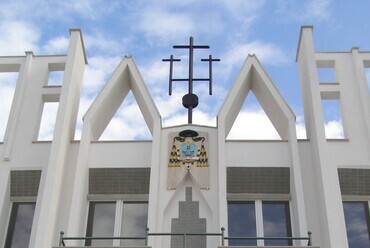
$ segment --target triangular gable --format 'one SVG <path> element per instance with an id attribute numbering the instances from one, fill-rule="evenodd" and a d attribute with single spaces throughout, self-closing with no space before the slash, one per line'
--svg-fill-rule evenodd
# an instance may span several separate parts
<path id="1" fill-rule="evenodd" d="M 152 136 L 155 122 L 160 122 L 160 115 L 158 110 L 155 105 L 134 61 L 132 57 L 125 57 L 118 66 L 89 109 L 83 118 L 85 124 L 89 123 L 91 127 L 91 140 L 97 141 L 126 97 L 130 90 L 131 90 L 133 94 Z"/>
<path id="2" fill-rule="evenodd" d="M 289 121 L 295 122 L 295 116 L 267 74 L 258 60 L 255 55 L 249 55 L 246 60 L 219 112 L 218 117 L 218 122 L 223 122 L 225 125 L 225 138 L 228 135 L 237 117 L 249 92 L 252 91 L 263 109 L 282 139 L 287 140 L 289 136 Z"/>

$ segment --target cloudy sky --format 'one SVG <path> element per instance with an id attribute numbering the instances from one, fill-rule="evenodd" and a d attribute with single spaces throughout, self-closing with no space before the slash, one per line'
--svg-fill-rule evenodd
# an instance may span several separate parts
<path id="1" fill-rule="evenodd" d="M 366 0 L 347 1 L 343 0 L 211 0 L 207 1 L 185 0 L 150 1 L 146 0 L 109 1 L 105 0 L 53 1 L 36 0 L 28 1 L 13 0 L 0 2 L 0 55 L 24 55 L 24 51 L 33 51 L 35 55 L 48 54 L 65 54 L 68 46 L 70 28 L 81 28 L 88 58 L 84 79 L 76 135 L 77 140 L 80 136 L 83 115 L 111 74 L 125 55 L 133 56 L 161 114 L 164 126 L 187 124 L 187 113 L 181 103 L 181 98 L 187 91 L 186 83 L 175 83 L 172 97 L 168 96 L 168 64 L 160 61 L 172 54 L 183 61 L 175 64 L 174 77 L 187 77 L 187 52 L 183 50 L 173 50 L 172 45 L 188 44 L 190 35 L 194 37 L 196 44 L 209 45 L 210 50 L 196 50 L 194 76 L 199 77 L 206 77 L 208 71 L 207 64 L 198 62 L 210 54 L 222 61 L 214 64 L 214 78 L 213 95 L 209 97 L 207 83 L 195 82 L 194 93 L 200 97 L 199 107 L 194 110 L 193 123 L 197 124 L 215 126 L 217 114 L 248 53 L 256 55 L 297 117 L 297 129 L 298 137 L 305 138 L 303 111 L 297 66 L 295 60 L 300 29 L 301 25 L 314 25 L 315 49 L 321 51 L 348 51 L 354 46 L 359 46 L 362 51 L 370 51 L 370 1 Z M 144 139 L 151 137 L 134 99 L 131 95 L 124 102 L 100 139 Z M 279 138 L 253 95 L 249 95 L 243 108 L 228 138 L 271 139 Z M 0 116 L 3 123 L 0 123 L 0 138 L 3 138 L 5 127 L 4 121 L 8 116 L 16 75 L 0 73 Z M 328 112 L 325 118 L 328 137 L 342 137 L 340 114 L 332 104 L 328 104 Z M 45 107 L 39 139 L 50 139 L 52 135 L 53 118 L 57 105 Z M 53 75 L 52 80 L 57 80 L 62 75 Z M 366 71 L 370 79 L 370 70 Z"/>

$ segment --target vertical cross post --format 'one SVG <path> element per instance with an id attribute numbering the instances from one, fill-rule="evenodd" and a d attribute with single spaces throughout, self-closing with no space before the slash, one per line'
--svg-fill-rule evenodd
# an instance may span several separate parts
<path id="1" fill-rule="evenodd" d="M 221 61 L 218 59 L 212 59 L 212 55 L 207 59 L 201 61 L 209 61 L 209 78 L 194 78 L 193 75 L 194 53 L 194 49 L 206 49 L 211 48 L 207 45 L 194 45 L 194 38 L 190 37 L 189 41 L 189 45 L 174 45 L 173 48 L 176 49 L 189 49 L 189 74 L 188 78 L 176 79 L 173 78 L 173 61 L 180 61 L 180 59 L 174 59 L 172 54 L 169 59 L 163 59 L 161 61 L 170 62 L 169 85 L 169 95 L 173 94 L 172 93 L 172 85 L 173 81 L 184 81 L 188 82 L 188 94 L 184 95 L 182 100 L 183 102 L 183 106 L 188 109 L 188 123 L 192 125 L 192 110 L 198 106 L 199 101 L 197 95 L 193 94 L 193 81 L 209 81 L 210 95 L 212 95 L 212 61 Z"/>

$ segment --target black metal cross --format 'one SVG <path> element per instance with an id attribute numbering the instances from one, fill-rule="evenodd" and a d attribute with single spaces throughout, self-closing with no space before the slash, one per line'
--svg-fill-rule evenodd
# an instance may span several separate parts
<path id="1" fill-rule="evenodd" d="M 183 106 L 188 109 L 188 123 L 191 124 L 192 122 L 192 110 L 198 106 L 199 101 L 197 95 L 193 94 L 193 81 L 209 81 L 209 94 L 212 95 L 212 62 L 216 61 L 220 61 L 220 59 L 213 59 L 211 54 L 208 59 L 201 59 L 201 61 L 209 61 L 209 78 L 193 78 L 193 69 L 194 49 L 206 49 L 211 48 L 207 45 L 194 45 L 194 40 L 191 36 L 189 40 L 189 45 L 176 45 L 172 47 L 175 49 L 189 49 L 189 77 L 187 78 L 173 79 L 173 62 L 182 61 L 179 59 L 174 59 L 172 54 L 169 59 L 164 59 L 161 61 L 170 62 L 169 83 L 169 95 L 172 95 L 172 83 L 175 81 L 185 81 L 189 83 L 188 94 L 184 95 L 182 99 Z"/>

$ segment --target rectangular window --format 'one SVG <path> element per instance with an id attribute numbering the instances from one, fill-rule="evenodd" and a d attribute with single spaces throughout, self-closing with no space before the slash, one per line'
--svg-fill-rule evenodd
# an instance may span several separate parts
<path id="1" fill-rule="evenodd" d="M 46 85 L 49 86 L 60 86 L 63 84 L 63 80 L 65 68 L 65 63 L 52 63 L 48 65 L 49 72 L 48 79 Z"/>
<path id="2" fill-rule="evenodd" d="M 256 224 L 256 220 L 255 205 L 254 201 L 250 202 L 229 202 L 228 207 L 228 218 L 229 236 L 240 237 L 257 237 Z M 230 240 L 229 243 L 230 246 L 254 245 L 255 247 L 257 244 L 257 240 Z"/>
<path id="3" fill-rule="evenodd" d="M 124 202 L 120 200 L 115 202 L 100 202 L 94 201 L 90 202 L 86 236 L 89 237 L 145 237 L 145 230 L 147 226 L 148 206 L 147 202 Z M 87 240 L 85 244 L 87 246 L 136 246 L 144 245 L 144 240 L 91 240 Z"/>
<path id="4" fill-rule="evenodd" d="M 115 216 L 116 208 L 116 202 L 90 202 L 89 213 L 86 237 L 113 237 L 114 235 Z M 86 240 L 86 246 L 112 246 L 114 240 Z"/>
<path id="5" fill-rule="evenodd" d="M 319 83 L 324 84 L 331 83 L 335 83 L 336 81 L 334 68 L 317 68 L 318 73 Z"/>
<path id="6" fill-rule="evenodd" d="M 145 229 L 147 228 L 148 208 L 148 203 L 123 203 L 122 225 L 121 232 L 121 236 L 126 237 L 145 237 Z M 121 240 L 121 246 L 138 246 L 143 245 L 143 241 L 139 240 Z"/>
<path id="7" fill-rule="evenodd" d="M 291 237 L 291 231 L 289 203 L 288 201 L 267 201 L 255 200 L 257 201 L 228 202 L 228 231 L 229 237 Z M 279 245 L 292 245 L 292 241 L 280 240 L 268 240 L 264 241 L 250 240 L 229 240 L 229 246 L 272 245 L 270 246 Z"/>
<path id="8" fill-rule="evenodd" d="M 47 85 L 50 86 L 60 86 L 64 83 L 63 82 L 64 71 L 49 71 L 49 76 Z"/>
<path id="9" fill-rule="evenodd" d="M 322 99 L 323 114 L 325 127 L 325 134 L 327 139 L 342 139 L 345 137 L 344 132 L 341 110 L 340 101 L 339 99 Z"/>
<path id="10" fill-rule="evenodd" d="M 317 60 L 316 63 L 317 67 L 318 79 L 320 84 L 335 83 L 337 83 L 335 72 L 335 61 L 333 60 Z"/>
<path id="11" fill-rule="evenodd" d="M 5 244 L 4 248 L 19 248 L 28 247 L 30 238 L 33 220 L 35 208 L 36 203 L 32 202 L 23 203 L 19 202 L 13 202 L 12 207 Z"/>
<path id="12" fill-rule="evenodd" d="M 13 100 L 15 90 L 18 76 L 18 73 L 13 73 L 15 72 L 8 73 L 0 72 L 0 88 L 1 86 L 0 97 L 1 101 L 0 108 L 0 142 L 3 142 L 5 134 L 6 128 L 9 118 L 11 108 Z"/>
<path id="13" fill-rule="evenodd" d="M 370 239 L 369 226 L 370 228 L 369 221 L 370 221 L 369 214 L 369 206 L 368 202 L 353 202 L 347 201 L 349 202 L 343 202 L 343 204 L 345 219 L 349 248 L 366 248 L 370 247 Z"/>
<path id="14" fill-rule="evenodd" d="M 40 124 L 38 136 L 38 141 L 51 141 L 53 138 L 54 130 L 56 122 L 57 112 L 59 104 L 59 102 L 44 102 L 43 110 L 41 119 Z"/>
<path id="15" fill-rule="evenodd" d="M 262 204 L 263 220 L 263 224 L 264 236 L 269 237 L 291 237 L 290 215 L 289 206 L 289 202 L 264 202 L 263 200 Z M 292 241 L 282 240 L 266 240 L 264 245 L 282 245 L 280 246 L 292 245 Z"/>
<path id="16" fill-rule="evenodd" d="M 365 68 L 366 77 L 367 81 L 368 90 L 370 93 L 370 68 Z"/>

